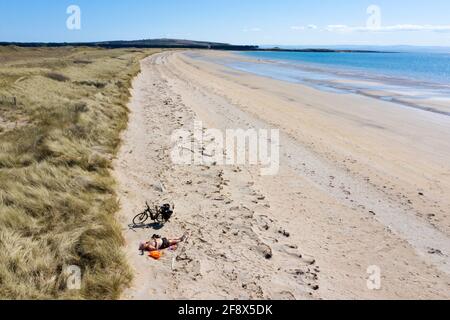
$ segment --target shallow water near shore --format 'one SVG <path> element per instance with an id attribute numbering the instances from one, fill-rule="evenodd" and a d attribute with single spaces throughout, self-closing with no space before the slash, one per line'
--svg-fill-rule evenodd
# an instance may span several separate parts
<path id="1" fill-rule="evenodd" d="M 254 58 L 294 64 L 299 64 L 319 68 L 328 68 L 336 70 L 341 74 L 356 75 L 375 76 L 387 78 L 397 78 L 402 80 L 409 79 L 426 83 L 435 83 L 447 85 L 450 83 L 450 54 L 440 53 L 414 53 L 410 52 L 392 53 L 360 53 L 356 52 L 336 53 L 289 52 L 243 52 L 242 55 Z"/>
<path id="2" fill-rule="evenodd" d="M 299 83 L 324 91 L 346 94 L 358 94 L 415 108 L 425 111 L 438 113 L 450 117 L 450 109 L 444 105 L 450 105 L 450 73 L 449 69 L 450 55 L 442 54 L 371 53 L 302 53 L 280 52 L 241 52 L 236 54 L 234 59 L 230 57 L 211 61 L 237 70 L 288 82 Z M 204 56 L 192 53 L 191 57 L 205 60 Z M 408 66 L 407 61 L 412 61 Z"/>

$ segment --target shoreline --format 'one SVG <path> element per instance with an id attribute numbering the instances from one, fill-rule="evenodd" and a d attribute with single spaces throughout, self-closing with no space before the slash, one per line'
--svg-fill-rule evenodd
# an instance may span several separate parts
<path id="1" fill-rule="evenodd" d="M 124 144 L 115 165 L 122 208 L 121 221 L 127 245 L 125 251 L 136 275 L 134 285 L 124 293 L 124 299 L 214 299 L 218 298 L 233 299 L 345 299 L 448 298 L 450 278 L 448 267 L 450 220 L 447 214 L 450 203 L 444 197 L 450 186 L 450 164 L 449 127 L 446 120 L 439 122 L 433 113 L 424 118 L 415 110 L 399 107 L 392 103 L 355 95 L 342 95 L 320 91 L 301 85 L 255 76 L 203 61 L 192 59 L 183 52 L 165 52 L 143 60 L 141 74 L 134 80 L 129 128 L 124 136 Z M 175 166 L 170 159 L 172 131 L 189 125 L 200 119 L 206 128 L 280 128 L 282 141 L 280 174 L 273 177 L 259 177 L 259 168 L 248 166 Z M 166 236 L 176 236 L 190 230 L 192 239 L 177 254 L 176 270 L 170 268 L 171 254 L 156 262 L 139 256 L 135 246 L 154 230 L 129 230 L 130 219 L 143 208 L 145 200 L 171 198 L 177 207 L 174 220 L 159 232 Z M 381 267 L 383 283 L 380 290 L 367 290 L 367 269 L 373 265 Z M 274 254 L 269 261 L 261 254 L 268 246 Z M 229 54 L 220 52 L 201 53 L 217 58 Z"/>
<path id="2" fill-rule="evenodd" d="M 356 94 L 384 101 L 392 102 L 407 107 L 449 116 L 450 112 L 448 105 L 450 101 L 450 87 L 446 84 L 439 82 L 426 82 L 405 77 L 382 75 L 384 74 L 374 75 L 367 74 L 368 70 L 362 75 L 362 70 L 354 70 L 336 66 L 316 65 L 312 63 L 271 58 L 259 59 L 255 56 L 247 56 L 238 52 L 208 55 L 198 54 L 196 58 L 201 60 L 208 57 L 210 62 L 221 64 L 232 69 L 257 75 L 277 80 L 305 85 L 315 89 L 345 94 Z M 210 56 L 218 57 L 215 62 Z"/>

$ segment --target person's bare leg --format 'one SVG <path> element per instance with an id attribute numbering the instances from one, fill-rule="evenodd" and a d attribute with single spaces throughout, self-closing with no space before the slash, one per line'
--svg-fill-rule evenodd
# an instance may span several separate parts
<path id="1" fill-rule="evenodd" d="M 168 240 L 170 245 L 171 246 L 176 245 L 187 240 L 188 238 L 188 234 L 184 234 L 181 238 L 175 239 L 170 239 Z"/>
<path id="2" fill-rule="evenodd" d="M 171 240 L 169 239 L 168 241 L 170 246 L 178 245 L 181 241 L 179 240 L 181 239 L 175 239 Z"/>

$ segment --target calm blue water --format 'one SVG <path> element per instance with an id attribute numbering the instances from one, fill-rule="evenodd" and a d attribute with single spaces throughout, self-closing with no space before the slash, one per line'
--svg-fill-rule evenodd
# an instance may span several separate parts
<path id="1" fill-rule="evenodd" d="M 345 94 L 358 94 L 403 105 L 450 116 L 450 54 L 430 53 L 310 53 L 288 52 L 236 52 L 236 56 L 229 56 L 225 58 L 203 55 L 199 53 L 188 54 L 193 58 L 220 64 L 233 69 L 279 80 L 303 84 L 322 90 Z"/>
<path id="2" fill-rule="evenodd" d="M 450 85 L 450 54 L 430 53 L 309 53 L 287 52 L 244 52 L 243 55 L 259 59 L 282 61 L 293 63 L 307 64 L 311 67 L 327 67 L 339 70 L 344 72 L 347 71 L 356 73 L 376 75 L 380 77 L 391 77 L 411 79 L 416 81 L 431 82 Z"/>

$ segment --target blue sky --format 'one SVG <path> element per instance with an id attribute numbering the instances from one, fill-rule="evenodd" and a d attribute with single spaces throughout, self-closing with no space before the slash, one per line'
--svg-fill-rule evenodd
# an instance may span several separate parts
<path id="1" fill-rule="evenodd" d="M 69 0 L 1 0 L 0 5 L 0 41 L 55 41 L 60 42 L 155 38 L 165 37 L 226 42 L 238 44 L 326 45 L 429 45 L 450 46 L 450 1 L 446 0 L 290 0 Z M 81 10 L 81 30 L 69 30 L 66 26 L 66 21 L 69 16 L 66 12 L 68 5 L 78 5 Z M 380 20 L 376 30 L 367 27 L 367 21 L 370 17 L 366 9 L 373 4 L 381 9 Z"/>

